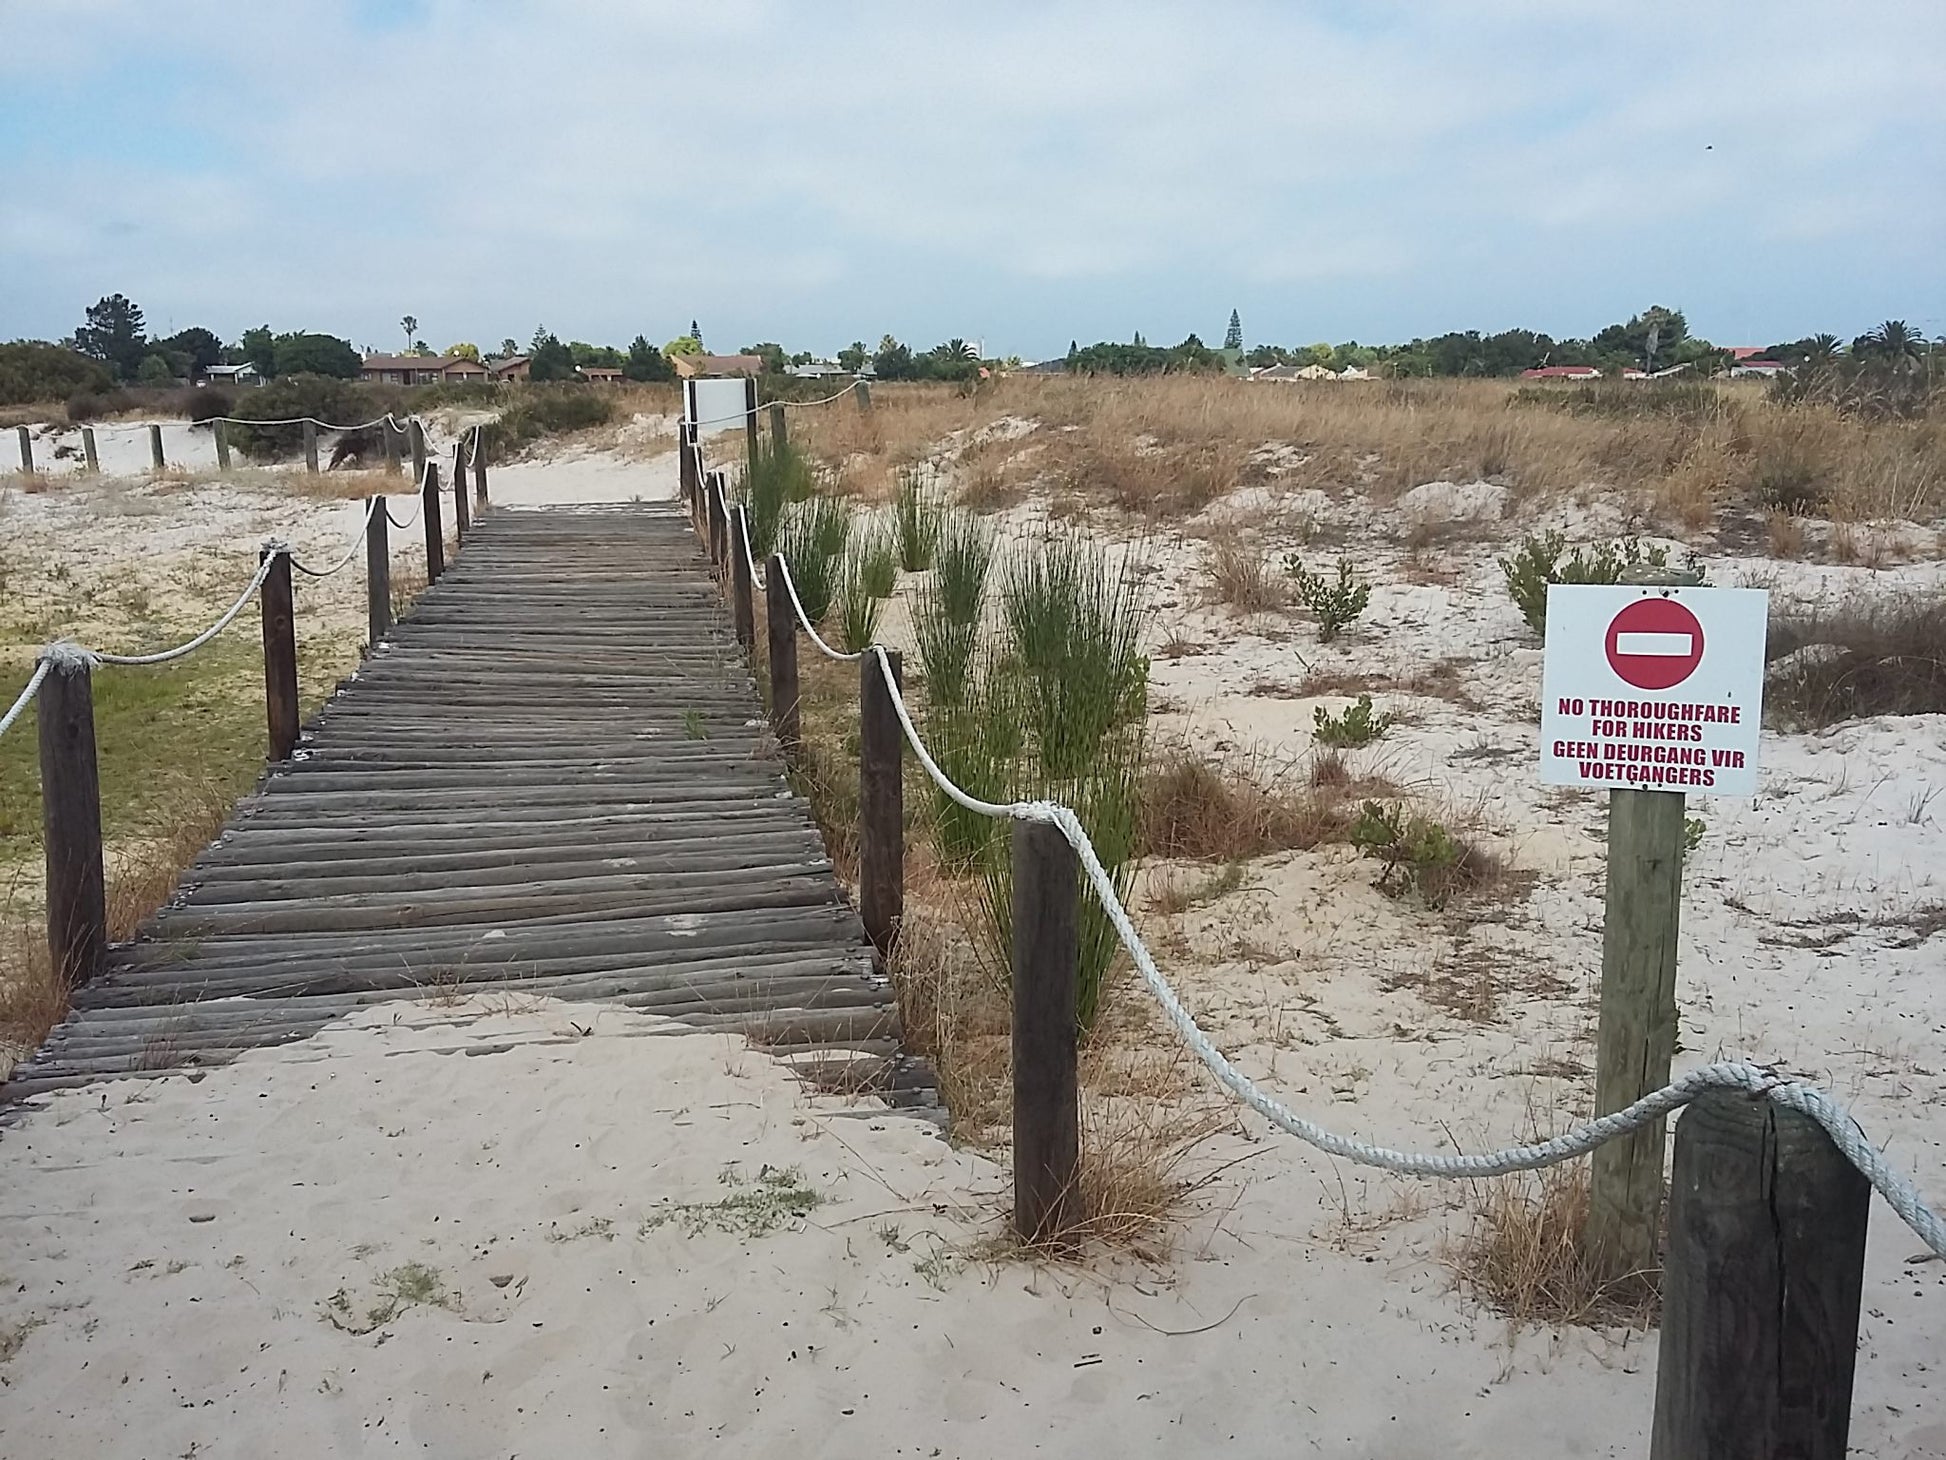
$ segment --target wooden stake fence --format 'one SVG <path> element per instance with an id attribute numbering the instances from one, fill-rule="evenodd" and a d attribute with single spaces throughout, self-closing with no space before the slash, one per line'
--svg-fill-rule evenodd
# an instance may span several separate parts
<path id="1" fill-rule="evenodd" d="M 440 509 L 439 477 L 437 463 L 424 464 L 422 494 L 428 585 L 434 583 L 444 573 L 445 559 L 443 532 Z"/>
<path id="2" fill-rule="evenodd" d="M 388 634 L 392 625 L 389 567 L 390 556 L 389 533 L 390 525 L 385 497 L 370 498 L 366 529 L 366 554 L 368 617 L 368 650 L 375 650 Z"/>
<path id="3" fill-rule="evenodd" d="M 100 469 L 95 433 L 92 426 L 85 426 L 81 429 L 85 468 L 88 474 L 98 474 Z"/>
<path id="4" fill-rule="evenodd" d="M 904 822 L 902 757 L 904 738 L 890 690 L 900 685 L 901 655 L 888 649 L 883 656 L 869 652 L 859 661 L 861 672 L 859 830 L 859 909 L 867 937 L 887 965 L 894 954 L 903 913 Z"/>
<path id="5" fill-rule="evenodd" d="M 16 427 L 20 460 L 19 472 L 24 477 L 31 477 L 35 472 L 32 443 L 29 426 L 21 425 Z"/>
<path id="6" fill-rule="evenodd" d="M 152 464 L 154 471 L 160 472 L 166 469 L 166 463 L 161 425 L 152 424 L 147 428 L 151 448 Z M 315 459 L 315 443 L 312 442 L 312 471 L 316 472 Z"/>
<path id="7" fill-rule="evenodd" d="M 470 515 L 467 491 L 467 480 L 464 443 L 462 439 L 454 443 L 452 477 L 454 495 L 455 527 L 457 543 L 463 543 L 470 530 Z"/>
<path id="8" fill-rule="evenodd" d="M 52 658 L 37 701 L 42 796 L 48 942 L 52 969 L 64 987 L 78 987 L 97 977 L 105 965 L 107 933 L 98 764 L 89 660 L 79 652 Z"/>
<path id="9" fill-rule="evenodd" d="M 294 624 L 294 609 L 291 558 L 287 549 L 266 549 L 259 559 L 269 558 L 269 567 L 263 579 L 260 592 L 268 737 L 268 759 L 272 764 L 289 759 L 299 737 L 299 693 Z"/>

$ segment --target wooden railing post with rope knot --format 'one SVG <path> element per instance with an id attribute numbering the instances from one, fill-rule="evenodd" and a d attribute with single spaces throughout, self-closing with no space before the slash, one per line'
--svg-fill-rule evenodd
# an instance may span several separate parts
<path id="1" fill-rule="evenodd" d="M 767 559 L 765 572 L 766 634 L 771 710 L 775 732 L 787 761 L 796 758 L 801 748 L 800 696 L 797 651 L 797 624 L 781 554 L 773 552 Z"/>
<path id="2" fill-rule="evenodd" d="M 484 426 L 475 426 L 473 434 L 472 475 L 477 515 L 484 515 L 489 504 L 486 452 L 484 444 Z"/>
<path id="3" fill-rule="evenodd" d="M 747 508 L 739 503 L 732 511 L 731 524 L 730 573 L 734 630 L 739 644 L 747 655 L 754 655 L 754 587 L 751 568 L 752 558 Z"/>
<path id="4" fill-rule="evenodd" d="M 903 733 L 891 697 L 900 680 L 900 654 L 888 650 L 882 655 L 867 652 L 860 660 L 859 912 L 867 935 L 885 966 L 893 959 L 903 912 L 904 821 L 903 806 Z"/>
<path id="5" fill-rule="evenodd" d="M 453 455 L 452 482 L 454 497 L 456 542 L 463 544 L 471 528 L 465 455 L 465 439 L 462 437 L 454 442 Z"/>

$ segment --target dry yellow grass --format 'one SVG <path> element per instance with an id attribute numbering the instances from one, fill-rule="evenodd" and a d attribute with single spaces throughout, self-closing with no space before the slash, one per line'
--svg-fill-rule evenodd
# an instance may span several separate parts
<path id="1" fill-rule="evenodd" d="M 849 488 L 871 498 L 889 494 L 896 468 L 952 452 L 955 480 L 969 506 L 1004 506 L 1028 484 L 1147 517 L 1180 517 L 1266 471 L 1254 452 L 1269 442 L 1290 448 L 1281 486 L 1360 490 L 1383 500 L 1412 485 L 1440 478 L 1495 477 L 1523 496 L 1606 488 L 1628 493 L 1643 521 L 1672 530 L 1699 530 L 1726 506 L 1758 506 L 1765 464 L 1786 455 L 1807 465 L 1827 513 L 1837 519 L 1928 518 L 1946 510 L 1946 424 L 1937 420 L 1864 422 L 1816 405 L 1775 406 L 1745 382 L 1716 386 L 1706 413 L 1583 414 L 1519 398 L 1510 382 L 1448 380 L 1280 385 L 1204 377 L 1038 379 L 1014 375 L 968 390 L 937 384 L 879 385 L 867 413 L 847 402 L 794 414 L 793 432 L 818 455 L 840 467 Z M 1039 429 L 1010 439 L 983 429 L 1004 418 L 1034 421 Z"/>

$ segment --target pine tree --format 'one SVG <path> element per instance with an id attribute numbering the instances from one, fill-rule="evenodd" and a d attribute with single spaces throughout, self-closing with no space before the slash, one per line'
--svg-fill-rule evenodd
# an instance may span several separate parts
<path id="1" fill-rule="evenodd" d="M 698 322 L 694 319 L 692 319 L 689 332 L 690 337 L 695 339 L 700 346 L 702 343 L 702 337 Z"/>
<path id="2" fill-rule="evenodd" d="M 1224 342 L 1224 349 L 1241 351 L 1243 345 L 1243 337 L 1240 316 L 1237 310 L 1232 309 Z"/>

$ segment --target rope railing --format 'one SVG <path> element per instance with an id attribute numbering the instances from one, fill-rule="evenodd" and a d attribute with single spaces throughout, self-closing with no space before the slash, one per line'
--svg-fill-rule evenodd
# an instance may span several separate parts
<path id="1" fill-rule="evenodd" d="M 835 401 L 843 401 L 860 383 L 855 380 L 842 390 L 813 401 L 764 401 L 759 405 L 745 405 L 741 411 L 734 411 L 725 417 L 709 417 L 705 420 L 683 420 L 684 426 L 721 426 L 733 420 L 748 420 L 756 413 L 777 405 L 782 405 L 786 411 L 803 411 L 814 405 L 830 405 Z"/>
<path id="2" fill-rule="evenodd" d="M 358 529 L 347 546 L 342 556 L 329 568 L 319 569 L 307 565 L 292 555 L 291 564 L 294 570 L 314 578 L 324 578 L 333 576 L 351 563 L 366 543 L 366 537 L 372 516 L 385 500 L 384 496 L 374 496 L 367 499 L 364 509 L 360 516 Z"/>
<path id="3" fill-rule="evenodd" d="M 905 738 L 930 781 L 948 798 L 970 812 L 991 818 L 1045 823 L 1055 828 L 1072 849 L 1087 881 L 1147 989 L 1179 1038 L 1229 1094 L 1286 1133 L 1330 1155 L 1400 1175 L 1444 1179 L 1479 1179 L 1560 1164 L 1663 1118 L 1710 1090 L 1734 1090 L 1776 1102 L 1817 1122 L 1835 1146 L 1934 1253 L 1946 1258 L 1946 1225 L 1926 1203 L 1914 1182 L 1892 1166 L 1836 1102 L 1822 1090 L 1746 1062 L 1721 1062 L 1702 1067 L 1619 1110 L 1582 1123 L 1546 1140 L 1477 1154 L 1401 1151 L 1343 1135 L 1305 1118 L 1261 1088 L 1217 1048 L 1155 962 L 1074 809 L 1052 801 L 990 802 L 969 794 L 945 773 L 924 743 L 881 643 L 854 654 L 835 650 L 818 634 L 791 582 L 788 561 L 777 556 L 798 625 L 820 652 L 835 662 L 855 662 L 869 654 L 878 659 L 881 680 Z"/>
<path id="4" fill-rule="evenodd" d="M 365 430 L 387 423 L 397 430 L 404 431 L 417 416 L 409 416 L 402 423 L 392 411 L 366 422 L 347 425 L 334 424 L 315 417 L 307 416 L 284 418 L 242 418 L 228 415 L 207 417 L 180 422 L 186 426 L 206 425 L 218 422 L 243 426 L 272 427 L 310 424 L 322 431 L 345 433 Z M 147 431 L 153 426 L 178 423 L 172 420 L 154 422 L 70 423 L 68 429 L 86 428 L 99 434 L 121 431 Z"/>

